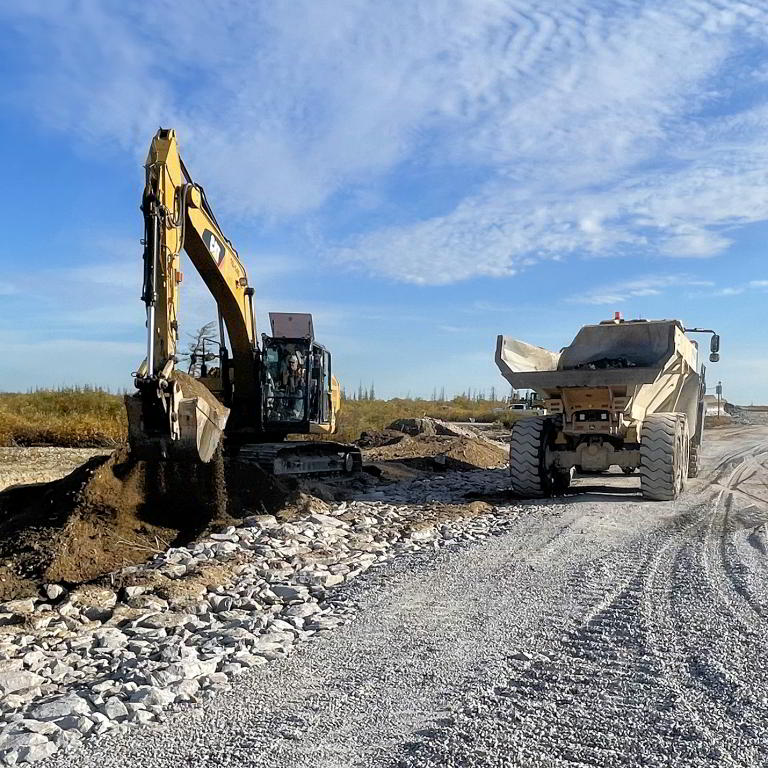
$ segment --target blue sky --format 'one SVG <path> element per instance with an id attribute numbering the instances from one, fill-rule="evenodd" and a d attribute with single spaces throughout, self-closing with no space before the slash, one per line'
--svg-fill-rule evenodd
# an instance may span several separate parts
<path id="1" fill-rule="evenodd" d="M 374 380 L 378 394 L 388 396 L 504 386 L 492 360 L 496 334 L 501 332 L 555 349 L 567 343 L 581 324 L 611 317 L 678 317 L 689 325 L 716 327 L 723 336 L 722 363 L 709 369 L 736 402 L 768 402 L 768 347 L 763 326 L 768 292 L 765 246 L 768 234 L 768 7 L 764 3 L 693 0 L 666 2 L 476 0 L 380 2 L 325 0 L 121 3 L 27 0 L 0 5 L 0 69 L 3 237 L 0 246 L 0 342 L 5 350 L 0 390 L 77 383 L 129 386 L 144 349 L 143 306 L 140 302 L 142 164 L 157 126 L 176 128 L 186 162 L 248 266 L 264 331 L 267 311 L 313 311 L 317 336 L 333 350 L 336 372 L 350 389 Z M 182 332 L 192 330 L 216 314 L 190 264 L 185 271 Z"/>

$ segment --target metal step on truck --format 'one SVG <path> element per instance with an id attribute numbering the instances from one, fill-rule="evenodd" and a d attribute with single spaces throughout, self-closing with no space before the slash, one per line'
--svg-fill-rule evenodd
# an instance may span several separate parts
<path id="1" fill-rule="evenodd" d="M 505 379 L 516 389 L 532 389 L 544 404 L 548 415 L 522 418 L 513 424 L 510 445 L 510 472 L 513 491 L 520 497 L 536 498 L 560 494 L 569 487 L 574 471 L 599 472 L 616 465 L 628 474 L 639 471 L 642 496 L 654 500 L 674 500 L 682 491 L 688 478 L 697 476 L 704 418 L 705 366 L 698 364 L 698 344 L 686 334 L 700 333 L 711 334 L 710 361 L 719 361 L 719 336 L 710 329 L 686 328 L 677 320 L 623 320 L 617 312 L 614 319 L 582 327 L 569 346 L 556 353 L 501 334 L 497 340 L 496 363 Z"/>

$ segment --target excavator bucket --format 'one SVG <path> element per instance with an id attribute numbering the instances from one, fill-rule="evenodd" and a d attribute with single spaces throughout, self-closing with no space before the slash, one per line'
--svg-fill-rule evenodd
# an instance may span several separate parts
<path id="1" fill-rule="evenodd" d="M 163 387 L 157 387 L 154 391 L 148 388 L 136 394 L 125 397 L 131 453 L 138 459 L 198 462 L 209 463 L 219 446 L 229 414 L 229 409 L 222 405 L 205 386 L 189 375 L 175 371 Z"/>

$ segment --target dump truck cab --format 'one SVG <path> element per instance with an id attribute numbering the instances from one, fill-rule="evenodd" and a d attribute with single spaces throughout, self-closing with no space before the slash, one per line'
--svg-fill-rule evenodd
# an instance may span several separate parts
<path id="1" fill-rule="evenodd" d="M 681 455 L 672 459 L 686 470 L 675 470 L 680 477 L 666 479 L 664 489 L 652 489 L 652 478 L 643 483 L 643 493 L 650 498 L 674 498 L 684 485 L 683 477 L 695 476 L 698 470 L 698 449 L 702 438 L 705 366 L 699 367 L 697 342 L 687 336 L 685 327 L 677 320 L 624 320 L 619 317 L 582 328 L 568 347 L 557 354 L 509 337 L 498 336 L 496 364 L 513 387 L 532 389 L 539 395 L 548 414 L 545 419 L 521 420 L 513 429 L 510 460 L 513 477 L 518 474 L 517 485 L 531 495 L 548 495 L 568 486 L 572 470 L 601 471 L 617 465 L 628 473 L 649 466 L 648 445 L 654 429 L 662 429 Z M 689 333 L 713 333 L 710 360 L 718 359 L 719 337 L 708 329 L 688 329 Z M 526 464 L 524 456 L 538 439 L 537 456 Z"/>

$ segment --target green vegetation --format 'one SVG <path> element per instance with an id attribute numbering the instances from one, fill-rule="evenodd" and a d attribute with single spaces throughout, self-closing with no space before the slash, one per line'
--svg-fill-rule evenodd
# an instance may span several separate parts
<path id="1" fill-rule="evenodd" d="M 38 390 L 27 393 L 0 393 L 0 445 L 53 445 L 65 447 L 111 447 L 125 440 L 127 427 L 122 395 L 113 394 L 103 390 L 85 387 Z M 337 440 L 350 441 L 357 439 L 363 431 L 376 431 L 385 428 L 396 419 L 428 416 L 451 421 L 468 421 L 472 419 L 479 422 L 507 421 L 511 415 L 494 411 L 504 406 L 498 401 L 461 396 L 448 401 L 398 398 L 390 400 L 362 399 L 344 399 L 338 421 Z"/>
<path id="2" fill-rule="evenodd" d="M 27 393 L 0 393 L 0 445 L 53 445 L 65 447 L 105 447 L 114 446 L 125 439 L 127 427 L 122 395 L 117 395 L 98 389 L 86 387 L 76 387 L 53 390 L 38 390 Z"/>

